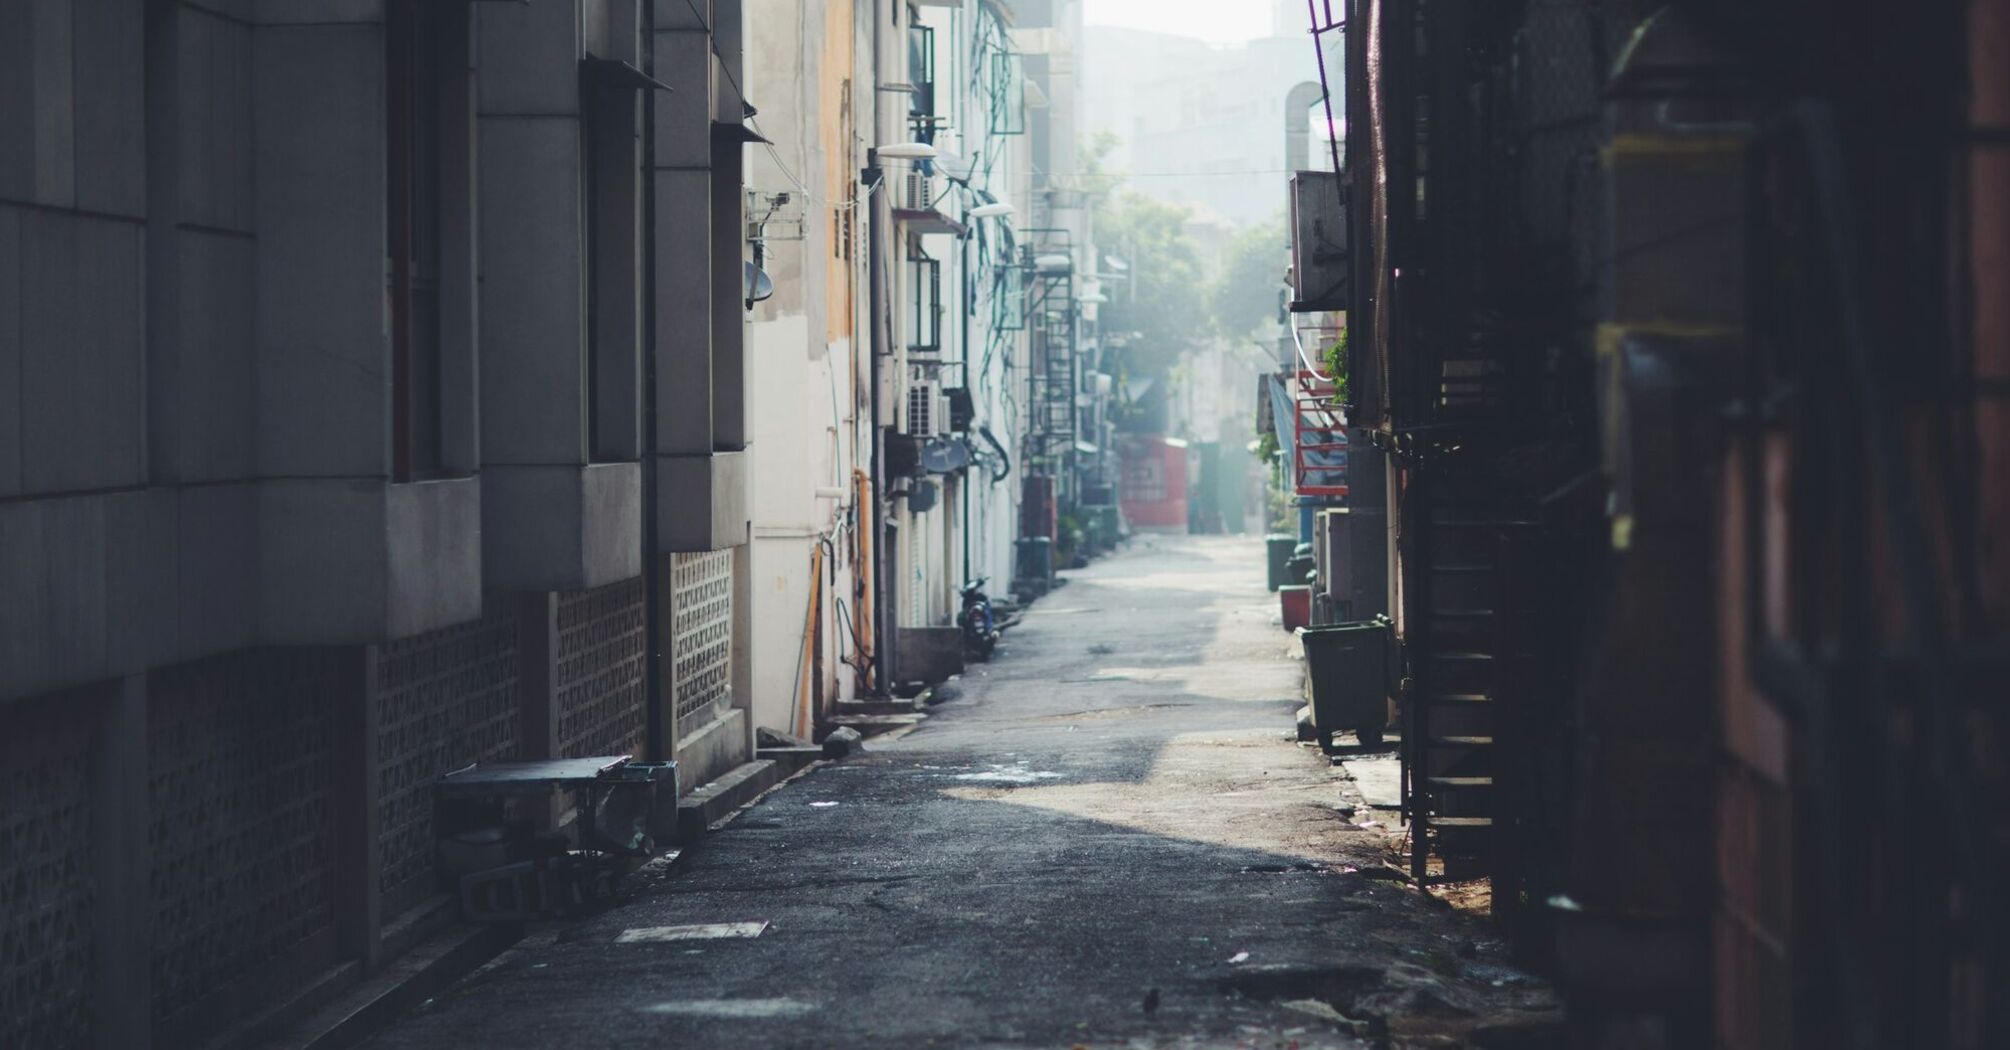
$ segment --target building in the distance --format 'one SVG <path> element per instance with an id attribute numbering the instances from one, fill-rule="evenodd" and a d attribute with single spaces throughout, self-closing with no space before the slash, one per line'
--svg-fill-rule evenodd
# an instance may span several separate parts
<path id="1" fill-rule="evenodd" d="M 1109 161 L 1117 171 L 1129 174 L 1128 188 L 1160 200 L 1192 206 L 1241 226 L 1281 218 L 1285 209 L 1282 174 L 1287 167 L 1286 130 L 1294 88 L 1319 81 L 1318 59 L 1306 31 L 1306 7 L 1295 0 L 1275 0 L 1271 34 L 1237 44 L 1216 44 L 1172 34 L 1107 25 L 1089 25 L 1084 32 L 1083 119 L 1087 134 L 1109 133 L 1117 140 Z M 1330 153 L 1318 137 L 1310 156 L 1311 167 L 1332 168 Z M 1337 95 L 1341 83 L 1337 57 L 1328 72 Z M 1310 123 L 1323 132 L 1323 118 Z"/>

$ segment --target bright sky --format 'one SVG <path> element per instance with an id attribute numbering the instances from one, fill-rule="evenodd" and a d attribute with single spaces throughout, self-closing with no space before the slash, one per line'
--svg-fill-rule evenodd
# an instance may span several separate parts
<path id="1" fill-rule="evenodd" d="M 1234 43 L 1267 35 L 1270 29 L 1271 7 L 1269 0 L 1085 0 L 1084 19 L 1087 24 L 1105 24 L 1152 30 L 1200 38 L 1219 43 Z"/>

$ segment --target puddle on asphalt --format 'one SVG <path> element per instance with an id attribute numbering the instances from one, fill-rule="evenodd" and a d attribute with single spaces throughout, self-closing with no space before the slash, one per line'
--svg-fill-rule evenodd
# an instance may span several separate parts
<path id="1" fill-rule="evenodd" d="M 1043 780 L 1060 778 L 1061 774 L 1056 772 L 1030 770 L 1022 766 L 1008 766 L 994 765 L 986 771 L 956 774 L 950 778 L 965 782 L 984 783 L 1029 784 Z"/>

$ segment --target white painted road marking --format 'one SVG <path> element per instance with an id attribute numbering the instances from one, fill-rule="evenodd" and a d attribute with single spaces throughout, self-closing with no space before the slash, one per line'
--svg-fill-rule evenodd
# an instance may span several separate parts
<path id="1" fill-rule="evenodd" d="M 693 940 L 758 937 L 770 925 L 767 921 L 726 923 L 630 928 L 618 935 L 615 943 L 654 943 Z"/>

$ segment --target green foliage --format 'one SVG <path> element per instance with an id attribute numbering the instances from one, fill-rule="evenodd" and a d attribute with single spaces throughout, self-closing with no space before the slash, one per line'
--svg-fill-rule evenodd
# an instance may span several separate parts
<path id="1" fill-rule="evenodd" d="M 1297 529 L 1296 515 L 1291 484 L 1281 467 L 1272 472 L 1270 484 L 1266 485 L 1266 530 L 1275 533 L 1295 533 Z"/>
<path id="2" fill-rule="evenodd" d="M 1081 521 L 1071 513 L 1063 512 L 1057 518 L 1057 539 L 1054 550 L 1055 568 L 1064 568 L 1073 567 L 1075 559 L 1084 544 L 1086 537 Z"/>
<path id="3" fill-rule="evenodd" d="M 1123 173 L 1112 168 L 1109 163 L 1109 155 L 1119 142 L 1118 136 L 1108 131 L 1100 131 L 1079 146 L 1077 163 L 1076 188 L 1089 197 L 1094 207 L 1100 208 L 1104 202 L 1120 189 L 1124 181 Z"/>
<path id="4" fill-rule="evenodd" d="M 1323 352 L 1323 372 L 1335 382 L 1335 392 L 1331 402 L 1344 405 L 1348 397 L 1348 384 L 1347 361 L 1348 339 L 1347 330 L 1343 328 L 1338 339 Z"/>
<path id="5" fill-rule="evenodd" d="M 1118 256 L 1128 265 L 1126 280 L 1106 280 L 1102 290 L 1109 300 L 1098 312 L 1101 329 L 1110 333 L 1139 333 L 1127 357 L 1131 369 L 1144 376 L 1162 376 L 1185 353 L 1202 347 L 1212 326 L 1198 245 L 1187 228 L 1191 212 L 1124 188 L 1124 175 L 1108 166 L 1108 156 L 1118 140 L 1105 131 L 1082 145 L 1074 187 L 1089 197 L 1096 247 L 1105 256 Z"/>
<path id="6" fill-rule="evenodd" d="M 1110 301 L 1098 314 L 1104 331 L 1141 333 L 1132 362 L 1149 374 L 1163 374 L 1184 353 L 1202 348 L 1213 324 L 1204 295 L 1199 292 L 1205 285 L 1198 247 L 1186 227 L 1189 211 L 1127 190 L 1105 200 L 1094 215 L 1097 245 L 1104 254 L 1120 256 L 1128 265 L 1128 280 L 1105 285 Z"/>
<path id="7" fill-rule="evenodd" d="M 1239 232 L 1230 243 L 1224 266 L 1208 295 L 1215 330 L 1224 337 L 1237 341 L 1260 325 L 1275 320 L 1288 263 L 1288 241 L 1281 221 L 1275 220 Z"/>

